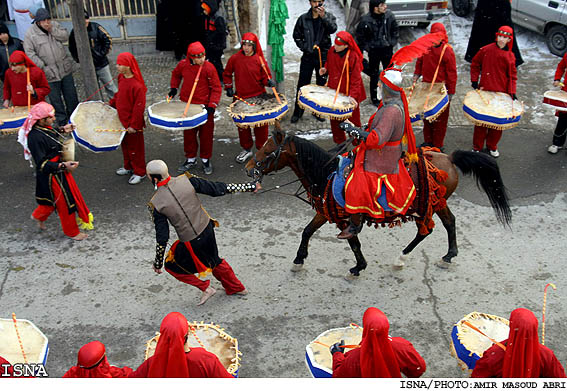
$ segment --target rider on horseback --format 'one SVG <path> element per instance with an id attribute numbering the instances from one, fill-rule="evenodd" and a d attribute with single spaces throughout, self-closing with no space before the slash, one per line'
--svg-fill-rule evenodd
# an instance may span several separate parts
<path id="1" fill-rule="evenodd" d="M 353 168 L 346 181 L 345 188 L 345 210 L 351 214 L 350 223 L 337 237 L 341 239 L 350 239 L 362 230 L 363 213 L 375 219 L 385 218 L 386 211 L 404 215 L 416 196 L 416 190 L 402 159 L 402 142 L 407 143 L 410 161 L 417 161 L 417 154 L 414 136 L 408 112 L 407 99 L 403 91 L 401 71 L 392 67 L 382 72 L 378 86 L 382 93 L 382 102 L 375 114 L 369 119 L 369 125 L 360 129 L 347 122 L 341 123 L 341 128 L 350 135 L 361 140 L 361 144 L 352 152 L 356 153 Z"/>

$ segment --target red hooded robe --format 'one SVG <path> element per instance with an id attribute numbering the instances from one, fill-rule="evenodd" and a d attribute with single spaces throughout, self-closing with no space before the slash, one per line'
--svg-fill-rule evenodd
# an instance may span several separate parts
<path id="1" fill-rule="evenodd" d="M 133 370 L 128 367 L 119 368 L 119 367 L 109 365 L 106 355 L 105 346 L 99 341 L 92 341 L 81 348 L 78 353 L 77 365 L 70 368 L 63 376 L 65 378 L 118 378 L 127 377 Z"/>

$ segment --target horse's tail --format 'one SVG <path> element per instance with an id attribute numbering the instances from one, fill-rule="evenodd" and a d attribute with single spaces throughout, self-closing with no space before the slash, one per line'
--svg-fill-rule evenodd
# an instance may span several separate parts
<path id="1" fill-rule="evenodd" d="M 465 175 L 473 175 L 479 188 L 482 188 L 487 195 L 498 220 L 503 226 L 510 225 L 512 215 L 509 204 L 509 200 L 506 189 L 503 183 L 499 168 L 495 159 L 483 153 L 466 151 L 460 150 L 456 150 L 448 157 L 460 170 Z"/>

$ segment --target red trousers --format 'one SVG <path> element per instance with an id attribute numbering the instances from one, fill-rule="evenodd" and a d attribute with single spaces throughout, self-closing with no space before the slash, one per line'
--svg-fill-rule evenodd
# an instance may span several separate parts
<path id="1" fill-rule="evenodd" d="M 142 176 L 146 176 L 146 170 L 144 138 L 143 132 L 137 132 L 132 134 L 126 132 L 121 144 L 124 160 L 124 168 L 128 170 L 133 170 L 134 175 Z"/>
<path id="2" fill-rule="evenodd" d="M 244 150 L 251 150 L 253 145 L 253 141 L 251 132 L 251 128 L 245 128 L 237 127 L 239 136 L 240 144 Z M 268 125 L 254 127 L 255 145 L 258 150 L 262 148 L 262 147 L 268 139 Z"/>
<path id="3" fill-rule="evenodd" d="M 221 263 L 214 268 L 213 267 L 212 273 L 215 278 L 220 281 L 225 290 L 227 295 L 231 295 L 237 292 L 243 291 L 245 287 L 235 275 L 233 270 L 226 260 L 223 259 Z M 202 291 L 204 291 L 210 286 L 210 280 L 201 280 L 193 274 L 179 274 L 168 269 L 166 263 L 165 270 L 180 281 L 196 287 Z"/>
<path id="4" fill-rule="evenodd" d="M 330 120 L 332 134 L 333 136 L 333 140 L 336 144 L 340 144 L 346 140 L 346 136 L 344 131 L 339 128 L 339 124 L 345 121 L 334 120 Z M 360 115 L 360 111 L 358 105 L 354 111 L 353 111 L 352 115 L 349 119 L 355 126 L 359 127 L 361 126 Z"/>
<path id="5" fill-rule="evenodd" d="M 53 211 L 56 209 L 59 216 L 62 228 L 65 235 L 69 237 L 74 237 L 80 233 L 75 217 L 75 213 L 69 213 L 68 208 L 60 187 L 57 181 L 52 180 L 52 190 L 55 203 L 55 207 L 46 205 L 39 205 L 32 214 L 34 218 L 42 222 L 46 221 Z"/>
<path id="6" fill-rule="evenodd" d="M 212 155 L 213 143 L 214 121 L 214 115 L 209 115 L 205 124 L 202 125 L 193 129 L 184 130 L 184 150 L 186 158 L 196 158 L 199 147 L 199 143 L 197 140 L 197 133 L 199 133 L 200 149 L 200 159 L 210 159 Z"/>
<path id="7" fill-rule="evenodd" d="M 424 142 L 432 145 L 438 148 L 442 148 L 444 144 L 444 139 L 446 134 L 450 110 L 450 102 L 444 111 L 439 116 L 436 120 L 432 122 L 425 120 L 423 130 Z"/>
<path id="8" fill-rule="evenodd" d="M 475 125 L 474 129 L 473 140 L 473 149 L 476 151 L 482 151 L 486 140 L 486 146 L 489 150 L 493 151 L 497 151 L 497 145 L 500 140 L 502 136 L 502 130 L 498 130 Z"/>

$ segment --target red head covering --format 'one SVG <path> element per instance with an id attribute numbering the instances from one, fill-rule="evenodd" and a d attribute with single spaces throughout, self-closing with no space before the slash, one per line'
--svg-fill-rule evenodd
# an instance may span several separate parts
<path id="1" fill-rule="evenodd" d="M 188 47 L 187 53 L 187 57 L 191 57 L 196 58 L 201 57 L 205 55 L 205 49 L 203 45 L 199 42 L 192 42 Z"/>
<path id="2" fill-rule="evenodd" d="M 185 317 L 180 313 L 176 312 L 172 312 L 163 319 L 160 329 L 160 336 L 157 344 L 155 353 L 149 369 L 149 377 L 157 377 L 161 378 L 168 377 L 177 378 L 184 377 L 188 377 L 189 373 L 185 356 L 185 351 L 184 346 L 185 342 L 185 338 L 188 332 L 188 323 Z"/>
<path id="3" fill-rule="evenodd" d="M 501 26 L 496 33 L 496 36 L 501 36 L 510 38 L 510 40 L 507 45 L 509 51 L 511 51 L 513 46 L 513 30 L 511 27 L 507 26 Z"/>
<path id="4" fill-rule="evenodd" d="M 7 372 L 9 376 L 12 376 L 13 374 L 13 369 L 11 365 L 10 362 L 7 361 L 7 360 L 0 356 L 0 368 L 2 373 L 4 373 L 4 371 L 6 371 L 2 365 L 5 364 L 9 365 L 11 366 L 5 367 L 7 368 Z"/>
<path id="5" fill-rule="evenodd" d="M 99 341 L 92 341 L 83 346 L 79 351 L 77 365 L 70 368 L 63 376 L 65 378 L 102 378 L 127 377 L 132 371 L 132 369 L 128 367 L 121 368 L 110 366 L 107 359 L 104 345 Z"/>
<path id="6" fill-rule="evenodd" d="M 264 57 L 263 54 L 262 48 L 259 41 L 258 37 L 253 33 L 251 32 L 246 32 L 242 37 L 242 39 L 241 44 L 245 43 L 249 43 L 253 44 L 255 48 L 255 52 L 263 59 L 264 59 L 264 63 L 266 62 Z"/>
<path id="7" fill-rule="evenodd" d="M 121 52 L 117 57 L 117 64 L 120 65 L 129 67 L 134 75 L 134 78 L 140 82 L 144 87 L 147 92 L 147 89 L 138 64 L 135 58 L 131 53 L 127 52 Z"/>
<path id="8" fill-rule="evenodd" d="M 442 43 L 446 43 L 448 42 L 448 38 L 446 30 L 443 24 L 438 22 L 432 24 L 430 32 L 433 33 L 439 33 L 443 35 L 442 42 Z"/>
<path id="9" fill-rule="evenodd" d="M 363 333 L 361 343 L 361 347 L 360 364 L 362 377 L 367 378 L 371 377 L 382 378 L 401 377 L 401 375 L 396 356 L 392 348 L 388 333 L 389 327 L 389 323 L 387 318 L 382 311 L 374 307 L 370 307 L 365 312 L 363 318 Z"/>
<path id="10" fill-rule="evenodd" d="M 523 308 L 519 308 L 512 311 L 510 318 L 510 330 L 502 370 L 502 377 L 509 378 L 537 378 L 540 374 L 540 351 L 538 335 L 538 320 L 532 312 Z"/>
<path id="11" fill-rule="evenodd" d="M 27 68 L 28 67 L 36 67 L 36 64 L 22 51 L 16 50 L 10 55 L 9 59 L 9 63 L 12 64 L 25 64 Z"/>
<path id="12" fill-rule="evenodd" d="M 341 31 L 336 34 L 335 44 L 344 45 L 348 45 L 349 49 L 356 53 L 360 59 L 360 61 L 362 61 L 363 55 L 351 34 L 346 31 Z"/>
<path id="13" fill-rule="evenodd" d="M 211 7 L 207 4 L 204 2 L 201 3 L 201 8 L 205 11 L 206 15 L 210 15 L 211 13 Z"/>

